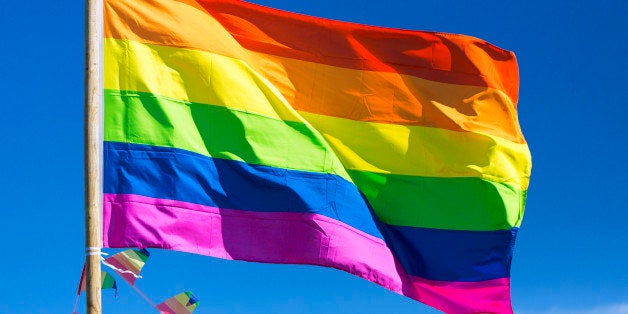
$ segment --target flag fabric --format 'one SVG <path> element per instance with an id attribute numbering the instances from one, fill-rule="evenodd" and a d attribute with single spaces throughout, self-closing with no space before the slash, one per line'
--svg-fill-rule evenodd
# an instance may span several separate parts
<path id="1" fill-rule="evenodd" d="M 150 254 L 146 249 L 130 249 L 115 254 L 105 259 L 105 263 L 115 267 L 114 270 L 126 281 L 133 286 L 137 278 L 139 278 L 139 274 Z"/>
<path id="2" fill-rule="evenodd" d="M 106 0 L 104 7 L 104 181 L 103 242 L 105 247 L 154 247 L 247 261 L 318 265 L 340 269 L 449 313 L 512 313 L 510 297 L 510 268 L 515 238 L 522 219 L 531 166 L 530 153 L 517 121 L 518 71 L 515 54 L 469 36 L 374 27 L 295 14 L 240 1 L 224 0 Z"/>
<path id="3" fill-rule="evenodd" d="M 156 309 L 165 314 L 188 314 L 194 312 L 198 304 L 198 299 L 190 292 L 184 292 L 170 298 L 156 306 Z"/>
<path id="4" fill-rule="evenodd" d="M 102 271 L 101 276 L 101 280 L 102 284 L 101 285 L 102 289 L 114 289 L 117 296 L 118 290 L 117 285 L 115 279 L 108 273 L 104 271 Z M 80 295 L 82 291 L 86 291 L 86 290 L 85 267 L 84 265 L 82 272 L 79 285 L 79 288 L 76 295 Z"/>

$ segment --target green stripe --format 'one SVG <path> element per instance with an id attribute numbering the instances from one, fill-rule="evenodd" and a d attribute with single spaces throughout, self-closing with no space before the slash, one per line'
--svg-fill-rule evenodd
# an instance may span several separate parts
<path id="1" fill-rule="evenodd" d="M 133 250 L 138 259 L 145 263 L 147 261 L 148 257 L 148 256 L 142 253 L 142 251 L 138 250 Z"/>
<path id="2" fill-rule="evenodd" d="M 504 230 L 520 224 L 525 200 L 525 192 L 509 184 L 499 183 L 472 177 L 447 178 L 410 176 L 350 170 L 348 175 L 332 151 L 316 130 L 307 124 L 293 121 L 285 121 L 231 108 L 176 100 L 147 93 L 111 90 L 105 90 L 105 140 L 178 148 L 212 157 L 283 168 L 325 173 L 334 173 L 354 182 L 366 196 L 382 222 L 394 225 L 457 230 Z"/>
<path id="3" fill-rule="evenodd" d="M 507 230 L 515 226 L 519 226 L 522 218 L 526 193 L 511 185 L 504 183 L 497 183 L 479 178 L 469 177 L 450 178 L 422 177 L 355 171 L 350 170 L 349 173 L 356 185 L 366 196 L 377 215 L 384 223 L 395 225 L 441 229 L 490 231 L 495 230 Z"/>
<path id="4" fill-rule="evenodd" d="M 101 275 L 102 277 L 102 289 L 116 288 L 115 287 L 115 279 L 108 273 L 103 271 Z"/>
<path id="5" fill-rule="evenodd" d="M 285 121 L 235 109 L 172 99 L 147 93 L 115 90 L 104 90 L 105 110 L 105 132 L 104 137 L 105 141 L 124 142 L 178 148 L 212 157 L 289 169 L 335 174 L 351 180 L 338 159 L 320 134 L 307 124 L 293 121 Z"/>

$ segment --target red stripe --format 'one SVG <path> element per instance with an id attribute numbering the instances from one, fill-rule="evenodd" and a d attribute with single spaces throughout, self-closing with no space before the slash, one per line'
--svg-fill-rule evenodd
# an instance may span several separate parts
<path id="1" fill-rule="evenodd" d="M 518 67 L 513 53 L 499 48 L 479 39 L 468 36 L 420 31 L 415 31 L 369 26 L 314 17 L 274 9 L 240 1 L 224 0 L 196 0 L 203 7 L 227 29 L 242 46 L 251 50 L 274 55 L 353 69 L 377 71 L 395 72 L 446 83 L 491 87 L 505 91 L 516 104 L 518 96 Z"/>
<path id="2" fill-rule="evenodd" d="M 77 295 L 80 295 L 82 291 L 85 291 L 86 289 L 85 277 L 86 265 L 84 264 L 82 271 L 81 276 L 77 293 Z"/>

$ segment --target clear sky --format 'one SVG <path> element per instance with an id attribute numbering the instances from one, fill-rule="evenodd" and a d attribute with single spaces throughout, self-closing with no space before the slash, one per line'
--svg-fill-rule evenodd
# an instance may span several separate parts
<path id="1" fill-rule="evenodd" d="M 460 33 L 479 37 L 516 53 L 520 68 L 519 119 L 533 156 L 533 170 L 524 220 L 518 236 L 512 270 L 512 296 L 516 313 L 628 313 L 628 238 L 625 225 L 628 221 L 627 189 L 628 185 L 628 144 L 625 120 L 628 114 L 627 59 L 628 4 L 624 1 L 417 1 L 323 0 L 313 1 L 255 0 L 261 4 L 312 15 L 382 26 Z M 83 260 L 84 245 L 83 228 L 83 1 L 0 0 L 0 29 L 4 29 L 0 47 L 0 138 L 2 142 L 0 167 L 0 313 L 71 313 Z M 156 302 L 189 288 L 202 300 L 196 313 L 437 313 L 428 307 L 340 271 L 310 266 L 289 266 L 227 261 L 184 253 L 153 250 L 137 286 Z M 119 298 L 103 290 L 105 313 L 151 313 L 151 308 L 121 280 Z"/>

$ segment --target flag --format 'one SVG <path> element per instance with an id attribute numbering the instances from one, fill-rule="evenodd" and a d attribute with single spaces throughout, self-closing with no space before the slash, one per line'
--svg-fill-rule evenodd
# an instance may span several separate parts
<path id="1" fill-rule="evenodd" d="M 198 304 L 198 299 L 190 292 L 183 292 L 170 298 L 156 306 L 156 309 L 165 314 L 188 314 L 194 312 Z"/>
<path id="2" fill-rule="evenodd" d="M 510 289 L 510 267 L 516 235 L 522 219 L 531 166 L 530 152 L 517 121 L 518 71 L 515 54 L 469 36 L 374 27 L 295 14 L 240 1 L 224 0 L 106 0 L 104 7 L 104 179 L 103 242 L 105 247 L 154 247 L 245 261 L 318 265 L 340 269 L 446 312 L 511 312 Z"/>
<path id="3" fill-rule="evenodd" d="M 136 279 L 140 278 L 139 274 L 150 254 L 146 249 L 130 249 L 115 254 L 105 259 L 105 264 L 111 265 L 120 276 L 131 285 L 134 285 Z"/>
<path id="4" fill-rule="evenodd" d="M 118 292 L 118 290 L 117 285 L 115 279 L 108 273 L 102 270 L 101 275 L 101 285 L 102 289 L 114 289 L 115 291 L 116 296 Z M 82 291 L 86 291 L 85 269 L 84 265 L 82 272 L 77 293 L 77 296 L 81 294 Z"/>

